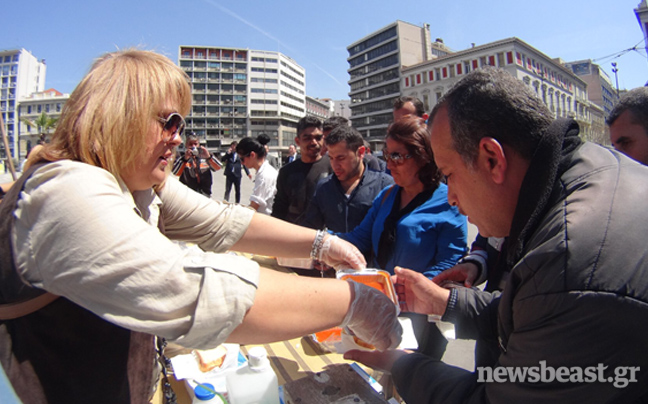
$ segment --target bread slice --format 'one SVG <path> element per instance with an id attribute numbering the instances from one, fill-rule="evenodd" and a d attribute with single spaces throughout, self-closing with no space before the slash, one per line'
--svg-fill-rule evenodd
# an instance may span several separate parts
<path id="1" fill-rule="evenodd" d="M 219 345 L 219 346 L 213 349 L 207 350 L 194 350 L 193 352 L 196 357 L 198 361 L 200 370 L 203 372 L 207 372 L 217 367 L 220 367 L 223 363 L 227 353 L 227 349 L 223 345 Z"/>

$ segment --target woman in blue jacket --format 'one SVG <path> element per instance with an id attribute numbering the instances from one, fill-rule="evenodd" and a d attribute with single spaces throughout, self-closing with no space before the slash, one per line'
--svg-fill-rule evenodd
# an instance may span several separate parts
<path id="1" fill-rule="evenodd" d="M 467 243 L 467 225 L 465 216 L 461 215 L 456 207 L 450 206 L 447 200 L 447 186 L 439 181 L 441 177 L 433 158 L 427 127 L 420 118 L 410 118 L 397 121 L 388 128 L 383 155 L 396 184 L 386 188 L 378 194 L 363 221 L 352 232 L 338 235 L 353 244 L 366 255 L 369 266 L 386 270 L 392 273 L 395 266 L 404 267 L 424 273 L 429 279 L 451 267 L 465 254 Z"/>
<path id="2" fill-rule="evenodd" d="M 413 117 L 399 120 L 388 127 L 383 155 L 396 184 L 382 190 L 375 199 L 369 211 L 361 223 L 352 232 L 338 235 L 355 245 L 367 258 L 368 265 L 394 273 L 394 267 L 398 266 L 418 271 L 430 278 L 451 267 L 464 255 L 467 245 L 467 220 L 457 209 L 449 204 L 447 198 L 447 186 L 440 181 L 441 176 L 434 160 L 427 127 L 421 118 Z M 414 313 L 404 313 L 412 322 L 413 329 L 419 346 L 418 351 L 436 359 L 442 358 L 447 342 L 434 324 L 428 322 L 427 316 Z"/>

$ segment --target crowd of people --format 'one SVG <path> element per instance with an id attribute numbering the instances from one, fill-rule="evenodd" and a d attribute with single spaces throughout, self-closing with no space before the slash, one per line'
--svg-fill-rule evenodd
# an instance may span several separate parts
<path id="1" fill-rule="evenodd" d="M 381 160 L 344 117 L 321 120 L 309 115 L 298 121 L 295 143 L 283 160 L 269 154 L 267 135 L 240 139 L 222 156 L 209 152 L 194 134 L 184 134 L 186 115 L 191 109 L 191 89 L 185 73 L 166 57 L 151 51 L 125 50 L 102 55 L 70 96 L 51 141 L 33 152 L 19 181 L 1 186 L 0 226 L 0 363 L 18 397 L 25 403 L 147 403 L 156 384 L 164 339 L 189 348 L 212 348 L 224 342 L 262 343 L 292 338 L 339 325 L 378 348 L 374 351 L 348 351 L 345 358 L 391 372 L 397 391 L 407 403 L 648 402 L 648 356 L 644 344 L 648 321 L 648 255 L 640 236 L 648 231 L 642 207 L 648 192 L 648 118 L 648 88 L 634 89 L 623 97 L 608 118 L 613 150 L 581 140 L 575 120 L 555 119 L 544 103 L 521 81 L 500 69 L 485 67 L 465 75 L 427 114 L 421 101 L 412 96 L 394 99 L 393 121 L 385 133 Z M 229 251 L 293 258 L 311 258 L 319 270 L 376 268 L 391 272 L 403 314 L 412 320 L 419 350 L 398 350 L 402 332 L 396 306 L 379 291 L 356 282 L 321 278 L 318 270 L 301 271 L 298 277 L 261 267 L 255 262 Z M 455 325 L 457 337 L 476 340 L 475 371 L 459 369 L 440 362 L 447 342 L 427 317 L 433 315 Z M 212 172 L 222 170 L 226 178 L 225 201 L 234 187 L 235 204 L 211 197 Z M 243 172 L 255 182 L 251 197 L 241 205 L 240 184 Z M 553 370 L 553 376 L 527 380 L 517 374 L 536 367 Z M 468 251 L 467 220 L 480 231 Z"/>

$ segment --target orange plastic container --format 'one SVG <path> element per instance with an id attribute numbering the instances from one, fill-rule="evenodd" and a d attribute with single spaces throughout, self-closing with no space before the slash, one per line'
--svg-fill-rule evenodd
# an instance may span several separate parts
<path id="1" fill-rule="evenodd" d="M 318 343 L 323 350 L 331 352 L 335 352 L 336 349 L 335 344 L 341 342 L 341 338 L 342 328 L 338 327 L 334 327 L 329 329 L 318 332 L 311 335 L 311 337 L 314 341 Z"/>
<path id="2" fill-rule="evenodd" d="M 357 271 L 350 270 L 346 271 L 344 270 L 337 273 L 337 279 L 347 280 L 350 279 L 374 288 L 382 292 L 390 298 L 398 308 L 398 298 L 393 284 L 391 281 L 391 276 L 389 272 L 383 270 L 373 269 L 367 269 L 363 270 Z"/>

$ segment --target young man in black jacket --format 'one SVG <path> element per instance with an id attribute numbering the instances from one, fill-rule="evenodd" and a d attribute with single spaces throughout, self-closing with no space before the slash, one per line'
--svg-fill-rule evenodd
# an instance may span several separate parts
<path id="1" fill-rule="evenodd" d="M 241 194 L 240 187 L 242 178 L 241 169 L 243 168 L 247 176 L 251 178 L 249 171 L 244 165 L 242 165 L 240 156 L 236 152 L 236 147 L 238 142 L 234 141 L 230 143 L 230 147 L 223 159 L 225 165 L 224 174 L 226 177 L 226 184 L 224 197 L 225 201 L 229 201 L 232 186 L 234 186 L 235 192 L 235 202 L 240 204 Z"/>

